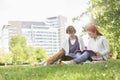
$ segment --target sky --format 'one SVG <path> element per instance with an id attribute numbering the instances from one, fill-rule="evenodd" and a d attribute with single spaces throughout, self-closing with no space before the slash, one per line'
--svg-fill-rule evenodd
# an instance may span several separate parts
<path id="1" fill-rule="evenodd" d="M 90 6 L 87 4 L 89 0 L 0 0 L 0 38 L 1 36 L 1 29 L 3 26 L 4 25 L 8 25 L 8 21 L 40 21 L 48 17 L 56 16 L 61 15 L 67 17 L 68 21 L 68 26 L 70 23 L 70 25 L 72 24 L 75 28 L 77 31 L 76 35 L 77 34 L 80 34 L 82 24 L 85 24 L 89 22 L 89 20 L 87 16 L 83 17 L 80 22 L 75 22 L 74 25 L 71 23 L 71 19 L 75 17 L 80 15 L 81 13 L 86 11 L 86 9 Z M 86 40 L 85 42 L 87 42 Z"/>
<path id="2" fill-rule="evenodd" d="M 70 19 L 77 16 L 81 14 L 81 13 L 86 11 L 87 10 L 85 9 L 89 7 L 87 3 L 90 0 L 0 0 L 0 28 L 2 28 L 2 26 L 8 24 L 8 21 L 12 21 L 16 20 L 21 21 L 40 21 L 44 18 L 53 16 L 57 16 L 60 15 L 65 16 L 69 19 Z"/>

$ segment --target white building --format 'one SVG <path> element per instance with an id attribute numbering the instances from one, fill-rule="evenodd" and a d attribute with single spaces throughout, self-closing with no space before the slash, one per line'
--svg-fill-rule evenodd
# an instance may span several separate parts
<path id="1" fill-rule="evenodd" d="M 2 29 L 1 36 L 1 49 L 4 49 L 5 52 L 9 52 L 9 35 L 10 37 L 9 32 L 10 34 L 8 27 L 9 29 L 9 25 L 4 25 Z"/>
<path id="2" fill-rule="evenodd" d="M 6 50 L 10 48 L 9 47 L 8 43 L 11 36 L 14 35 L 18 34 L 26 37 L 27 41 L 27 44 L 34 47 L 41 47 L 45 48 L 47 53 L 53 53 L 57 52 L 60 48 L 64 39 L 65 39 L 65 28 L 67 20 L 65 17 L 61 16 L 58 16 L 54 17 L 50 17 L 45 19 L 45 21 L 36 22 L 28 21 L 9 21 L 8 23 L 9 25 L 4 26 L 2 29 L 2 35 L 3 45 L 5 46 L 3 46 Z"/>

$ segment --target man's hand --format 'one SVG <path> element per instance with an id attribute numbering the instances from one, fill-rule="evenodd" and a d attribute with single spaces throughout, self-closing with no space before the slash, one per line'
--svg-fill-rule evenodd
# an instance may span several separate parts
<path id="1" fill-rule="evenodd" d="M 95 51 L 93 52 L 97 55 L 95 56 L 101 57 L 101 54 L 98 52 Z"/>

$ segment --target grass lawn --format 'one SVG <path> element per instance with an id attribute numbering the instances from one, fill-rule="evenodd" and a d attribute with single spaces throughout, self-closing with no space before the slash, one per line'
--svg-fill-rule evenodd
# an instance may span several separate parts
<path id="1" fill-rule="evenodd" d="M 6 67 L 1 66 L 0 69 L 0 80 L 120 80 L 120 60 L 109 60 L 109 61 L 104 63 L 90 64 L 82 64 L 66 65 L 62 65 L 46 66 L 17 66 L 19 65 L 13 66 L 4 66 Z"/>

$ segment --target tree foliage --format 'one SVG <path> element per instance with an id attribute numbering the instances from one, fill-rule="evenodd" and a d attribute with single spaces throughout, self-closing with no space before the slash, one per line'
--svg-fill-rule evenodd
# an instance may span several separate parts
<path id="1" fill-rule="evenodd" d="M 9 43 L 10 45 L 9 44 L 10 50 L 13 46 L 14 47 L 18 45 L 22 46 L 20 47 L 25 47 L 27 43 L 26 42 L 26 38 L 22 36 L 14 35 L 16 36 L 12 36 Z"/>
<path id="2" fill-rule="evenodd" d="M 11 54 L 12 52 L 12 62 L 15 63 L 19 64 L 18 63 L 20 64 L 23 63 L 28 63 L 33 62 L 38 60 L 38 58 L 42 60 L 46 57 L 46 53 L 44 49 L 42 48 L 34 48 L 30 46 L 27 46 L 26 39 L 26 38 L 21 36 L 15 35 L 17 36 L 12 36 L 9 43 Z"/>
<path id="3" fill-rule="evenodd" d="M 9 47 L 10 45 L 10 51 L 12 52 L 13 62 L 14 63 L 21 63 L 25 61 L 25 57 L 28 55 L 25 53 L 24 53 L 26 45 L 26 41 L 25 37 L 20 36 L 16 35 L 17 36 L 12 36 L 9 43 L 10 43 Z"/>

